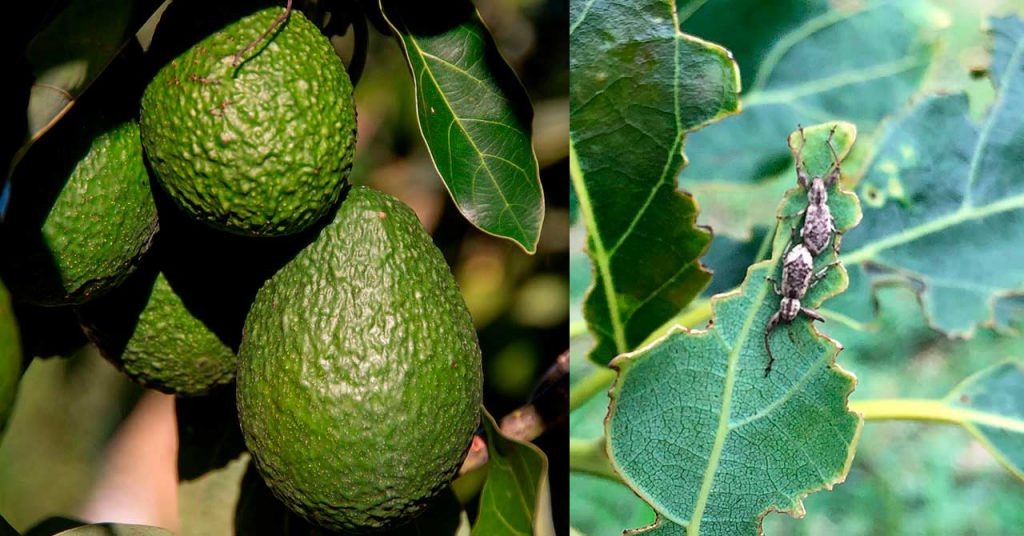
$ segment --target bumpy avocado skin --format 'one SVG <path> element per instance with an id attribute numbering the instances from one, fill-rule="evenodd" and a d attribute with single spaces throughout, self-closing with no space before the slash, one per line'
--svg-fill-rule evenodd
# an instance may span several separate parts
<path id="1" fill-rule="evenodd" d="M 19 164 L 12 182 L 10 213 L 0 229 L 0 239 L 9 244 L 2 266 L 4 275 L 18 300 L 45 306 L 81 304 L 115 289 L 136 269 L 158 229 L 157 213 L 143 157 L 138 124 L 132 119 L 110 125 L 97 111 L 71 115 L 30 150 L 25 160 Z"/>
<path id="2" fill-rule="evenodd" d="M 137 383 L 168 393 L 187 396 L 203 394 L 220 385 L 230 383 L 234 378 L 237 362 L 235 353 L 188 309 L 162 273 L 157 273 L 155 279 L 150 274 L 140 273 L 131 283 L 112 294 L 79 308 L 77 312 L 86 335 L 97 345 L 103 355 Z"/>
<path id="3" fill-rule="evenodd" d="M 272 492 L 294 512 L 327 529 L 366 533 L 410 521 L 450 481 L 462 461 L 478 423 L 482 377 L 480 349 L 470 317 L 447 264 L 413 212 L 394 198 L 370 189 L 354 188 L 348 193 L 334 219 L 313 242 L 263 285 L 248 315 L 240 351 L 237 392 L 240 425 L 256 464 Z"/>
<path id="4" fill-rule="evenodd" d="M 234 55 L 269 28 L 283 8 L 269 8 L 247 15 L 209 35 L 162 67 L 147 86 L 141 103 L 142 141 L 157 180 L 181 209 L 192 217 L 218 229 L 247 236 L 284 236 L 308 228 L 335 204 L 348 177 L 355 149 L 356 123 L 351 81 L 328 40 L 299 11 L 293 11 L 285 23 L 244 55 L 243 61 L 234 68 Z"/>
<path id="5" fill-rule="evenodd" d="M 19 339 L 19 334 L 9 294 L 5 286 L 0 282 L 0 438 L 13 407 L 17 386 L 21 373 L 21 360 L 22 354 Z"/>

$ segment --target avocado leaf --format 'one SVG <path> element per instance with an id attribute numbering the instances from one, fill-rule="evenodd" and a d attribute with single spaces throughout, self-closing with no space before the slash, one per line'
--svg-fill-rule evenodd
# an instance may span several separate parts
<path id="1" fill-rule="evenodd" d="M 37 35 L 30 41 L 25 52 L 34 80 L 30 92 L 27 115 L 27 138 L 18 152 L 19 157 L 40 137 L 57 122 L 114 59 L 161 3 L 157 0 L 136 1 L 132 0 L 71 0 L 65 8 Z"/>
<path id="2" fill-rule="evenodd" d="M 419 127 L 435 166 L 458 209 L 474 225 L 486 233 L 512 240 L 529 253 L 535 253 L 544 214 L 544 202 L 536 156 L 533 149 L 531 135 L 532 108 L 523 87 L 501 55 L 477 11 L 469 0 L 447 1 L 441 9 L 436 4 L 380 0 L 380 8 L 403 49 L 414 81 Z"/>
<path id="3" fill-rule="evenodd" d="M 210 469 L 201 475 L 179 483 L 177 495 L 181 525 L 181 533 L 198 536 L 214 536 L 234 533 L 235 513 L 241 492 L 241 484 L 251 457 L 247 452 L 243 452 L 224 465 Z"/>
<path id="4" fill-rule="evenodd" d="M 828 489 L 846 478 L 863 420 L 846 407 L 856 379 L 834 362 L 841 346 L 817 332 L 803 314 L 789 324 L 781 323 L 770 338 L 776 363 L 770 376 L 763 373 L 768 357 L 761 334 L 780 303 L 766 277 L 777 278 L 784 250 L 789 244 L 793 208 L 806 204 L 806 190 L 792 188 L 777 210 L 781 223 L 775 234 L 772 259 L 752 265 L 740 289 L 711 298 L 712 322 L 706 330 L 675 329 L 649 346 L 611 361 L 619 373 L 610 393 L 612 400 L 606 422 L 607 449 L 615 470 L 659 515 L 655 524 L 638 531 L 647 534 L 757 534 L 764 516 L 771 510 L 803 516 L 802 498 L 815 490 Z M 841 265 L 828 267 L 834 256 L 830 251 L 817 256 L 815 268 L 827 270 L 823 279 L 811 287 L 801 304 L 812 309 L 846 289 L 847 277 Z M 807 140 L 803 150 L 810 175 L 822 175 L 827 168 L 825 139 L 832 124 L 805 129 Z M 840 233 L 856 225 L 861 215 L 855 195 L 836 189 L 830 192 L 829 205 Z M 852 124 L 838 123 L 834 143 L 845 155 L 856 133 Z"/>
<path id="5" fill-rule="evenodd" d="M 150 526 L 131 524 L 101 523 L 97 524 L 84 525 L 61 532 L 53 536 L 173 536 L 172 532 L 162 528 Z"/>
<path id="6" fill-rule="evenodd" d="M 739 73 L 727 49 L 681 33 L 671 0 L 634 0 L 623 2 L 572 0 L 570 4 L 570 164 L 574 191 L 579 201 L 579 213 L 587 228 L 587 249 L 595 267 L 594 281 L 584 304 L 584 317 L 597 342 L 589 357 L 603 366 L 616 355 L 633 349 L 655 329 L 676 314 L 705 287 L 711 276 L 698 261 L 710 241 L 710 232 L 694 225 L 698 210 L 691 196 L 676 190 L 675 175 L 687 161 L 682 152 L 685 134 L 738 110 Z"/>
<path id="7" fill-rule="evenodd" d="M 540 449 L 530 443 L 513 439 L 503 435 L 492 417 L 485 409 L 481 408 L 482 422 L 486 435 L 488 452 L 487 479 L 480 494 L 479 511 L 471 532 L 475 536 L 493 535 L 498 536 L 554 536 L 554 530 L 552 525 L 550 508 L 547 458 Z"/>
<path id="8" fill-rule="evenodd" d="M 871 135 L 883 118 L 905 107 L 908 99 L 920 88 L 937 49 L 937 30 L 948 23 L 948 16 L 924 0 L 839 3 L 823 0 L 778 2 L 770 11 L 750 0 L 728 0 L 707 5 L 693 0 L 680 2 L 687 18 L 681 22 L 685 31 L 722 44 L 735 54 L 748 85 L 741 96 L 743 111 L 691 136 L 686 143 L 691 162 L 680 174 L 679 183 L 696 197 L 702 208 L 700 222 L 714 228 L 715 235 L 750 241 L 754 227 L 772 224 L 772 206 L 762 200 L 778 198 L 793 182 L 792 161 L 778 141 L 798 123 L 806 124 L 834 117 L 855 123 L 862 134 Z M 754 11 L 759 24 L 749 24 Z M 856 171 L 855 162 L 846 171 Z"/>
<path id="9" fill-rule="evenodd" d="M 1011 316 L 1005 307 L 1013 302 L 999 299 L 1024 293 L 1024 248 L 1024 173 L 1020 164 L 1024 149 L 1024 131 L 1019 120 L 1024 107 L 1024 22 L 1014 16 L 990 20 L 994 43 L 990 72 L 998 88 L 996 102 L 979 126 L 970 117 L 966 94 L 926 97 L 905 115 L 889 123 L 857 189 L 864 202 L 865 223 L 845 237 L 843 263 L 861 266 L 871 280 L 895 279 L 907 282 L 919 289 L 924 310 L 932 326 L 952 336 L 969 336 L 979 324 L 1005 323 Z M 996 302 L 1004 302 L 997 312 Z"/>
<path id="10" fill-rule="evenodd" d="M 1016 360 L 1006 360 L 981 371 L 966 379 L 940 401 L 959 419 L 959 423 L 973 436 L 1009 471 L 1018 479 L 1024 480 L 1024 364 Z"/>

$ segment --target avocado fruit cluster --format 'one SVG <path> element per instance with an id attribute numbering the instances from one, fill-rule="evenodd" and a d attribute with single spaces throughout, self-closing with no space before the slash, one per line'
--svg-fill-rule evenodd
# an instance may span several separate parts
<path id="1" fill-rule="evenodd" d="M 256 7 L 232 0 L 210 9 L 233 14 L 219 24 L 204 20 L 202 33 L 175 31 L 176 9 L 196 9 L 199 3 L 182 0 L 168 8 L 145 59 L 160 58 L 132 98 L 84 99 L 32 148 L 14 176 L 10 215 L 0 226 L 0 241 L 14 253 L 0 260 L 0 277 L 16 302 L 71 311 L 83 332 L 105 357 L 137 383 L 185 398 L 233 390 L 238 424 L 253 466 L 275 502 L 320 529 L 357 533 L 377 532 L 409 523 L 445 495 L 479 425 L 482 382 L 480 350 L 471 319 L 446 262 L 410 208 L 382 192 L 348 185 L 356 134 L 352 84 L 328 40 L 298 11 Z M 0 286 L 0 424 L 10 406 L 22 359 L 14 310 Z M 95 89 L 113 92 L 118 83 L 98 84 Z M 139 105 L 125 115 L 125 101 Z"/>

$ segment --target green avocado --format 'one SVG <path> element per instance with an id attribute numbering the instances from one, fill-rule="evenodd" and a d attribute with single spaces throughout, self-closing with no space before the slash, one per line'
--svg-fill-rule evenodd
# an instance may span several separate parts
<path id="1" fill-rule="evenodd" d="M 203 394 L 218 386 L 230 383 L 234 378 L 237 359 L 232 349 L 189 309 L 162 272 L 153 275 L 148 271 L 139 273 L 129 282 L 111 294 L 78 308 L 77 312 L 84 331 L 100 350 L 101 354 L 116 365 L 133 380 L 145 386 L 172 394 L 191 396 Z"/>
<path id="2" fill-rule="evenodd" d="M 22 373 L 21 362 L 22 355 L 19 340 L 19 333 L 9 294 L 5 286 L 0 282 L 0 434 L 2 434 L 13 406 L 18 382 Z"/>
<path id="3" fill-rule="evenodd" d="M 356 125 L 352 83 L 327 38 L 298 10 L 264 39 L 260 38 L 283 12 L 282 8 L 272 7 L 248 14 L 209 34 L 162 66 L 144 91 L 141 107 L 142 142 L 157 180 L 184 213 L 217 229 L 248 236 L 282 236 L 298 233 L 324 216 L 336 203 L 350 171 L 355 148 Z M 175 17 L 166 17 L 171 28 L 164 41 L 174 41 Z M 235 66 L 235 55 L 253 41 L 254 45 Z M 175 45 L 161 45 L 159 29 L 153 47 L 168 49 Z"/>
<path id="4" fill-rule="evenodd" d="M 72 111 L 32 148 L 16 169 L 11 184 L 10 211 L 0 228 L 0 242 L 5 242 L 5 255 L 0 256 L 0 270 L 17 300 L 47 306 L 80 304 L 108 292 L 123 282 L 137 267 L 149 247 L 158 228 L 157 212 L 144 162 L 138 124 L 132 119 L 114 119 L 98 106 L 83 102 L 84 109 Z"/>
<path id="5" fill-rule="evenodd" d="M 368 188 L 349 190 L 331 223 L 261 288 L 246 319 L 239 356 L 237 399 L 241 429 L 256 465 L 273 494 L 294 512 L 324 528 L 349 532 L 367 532 L 400 525 L 416 517 L 455 475 L 478 425 L 482 383 L 481 354 L 472 322 L 447 263 L 411 209 L 392 197 Z"/>

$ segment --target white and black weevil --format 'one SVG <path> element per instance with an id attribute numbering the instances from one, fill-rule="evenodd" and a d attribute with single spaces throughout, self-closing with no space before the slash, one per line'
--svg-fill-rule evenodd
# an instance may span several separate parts
<path id="1" fill-rule="evenodd" d="M 834 185 L 841 175 L 839 159 L 836 151 L 831 141 L 836 129 L 834 125 L 826 140 L 826 144 L 829 148 L 833 157 L 833 162 L 824 178 L 820 176 L 809 177 L 802 160 L 801 153 L 806 140 L 803 129 L 799 127 L 801 139 L 801 146 L 795 151 L 797 180 L 800 186 L 807 190 L 807 206 L 796 215 L 805 215 L 803 225 L 800 231 L 800 236 L 803 243 L 812 256 L 818 256 L 831 241 L 834 253 L 838 256 L 838 244 L 834 237 L 837 233 L 834 220 L 828 205 L 828 195 L 827 190 Z"/>
<path id="2" fill-rule="evenodd" d="M 772 283 L 775 293 L 781 296 L 779 309 L 773 314 L 766 326 L 764 333 L 764 344 L 769 357 L 765 372 L 765 378 L 770 374 L 774 360 L 769 343 L 769 335 L 780 322 L 791 323 L 801 312 L 813 320 L 826 321 L 818 312 L 802 306 L 800 301 L 804 298 L 809 288 L 824 277 L 828 269 L 833 263 L 816 272 L 814 271 L 813 258 L 808 247 L 802 243 L 794 244 L 792 240 L 783 257 L 782 278 L 781 290 L 774 279 L 770 277 L 765 278 Z"/>

